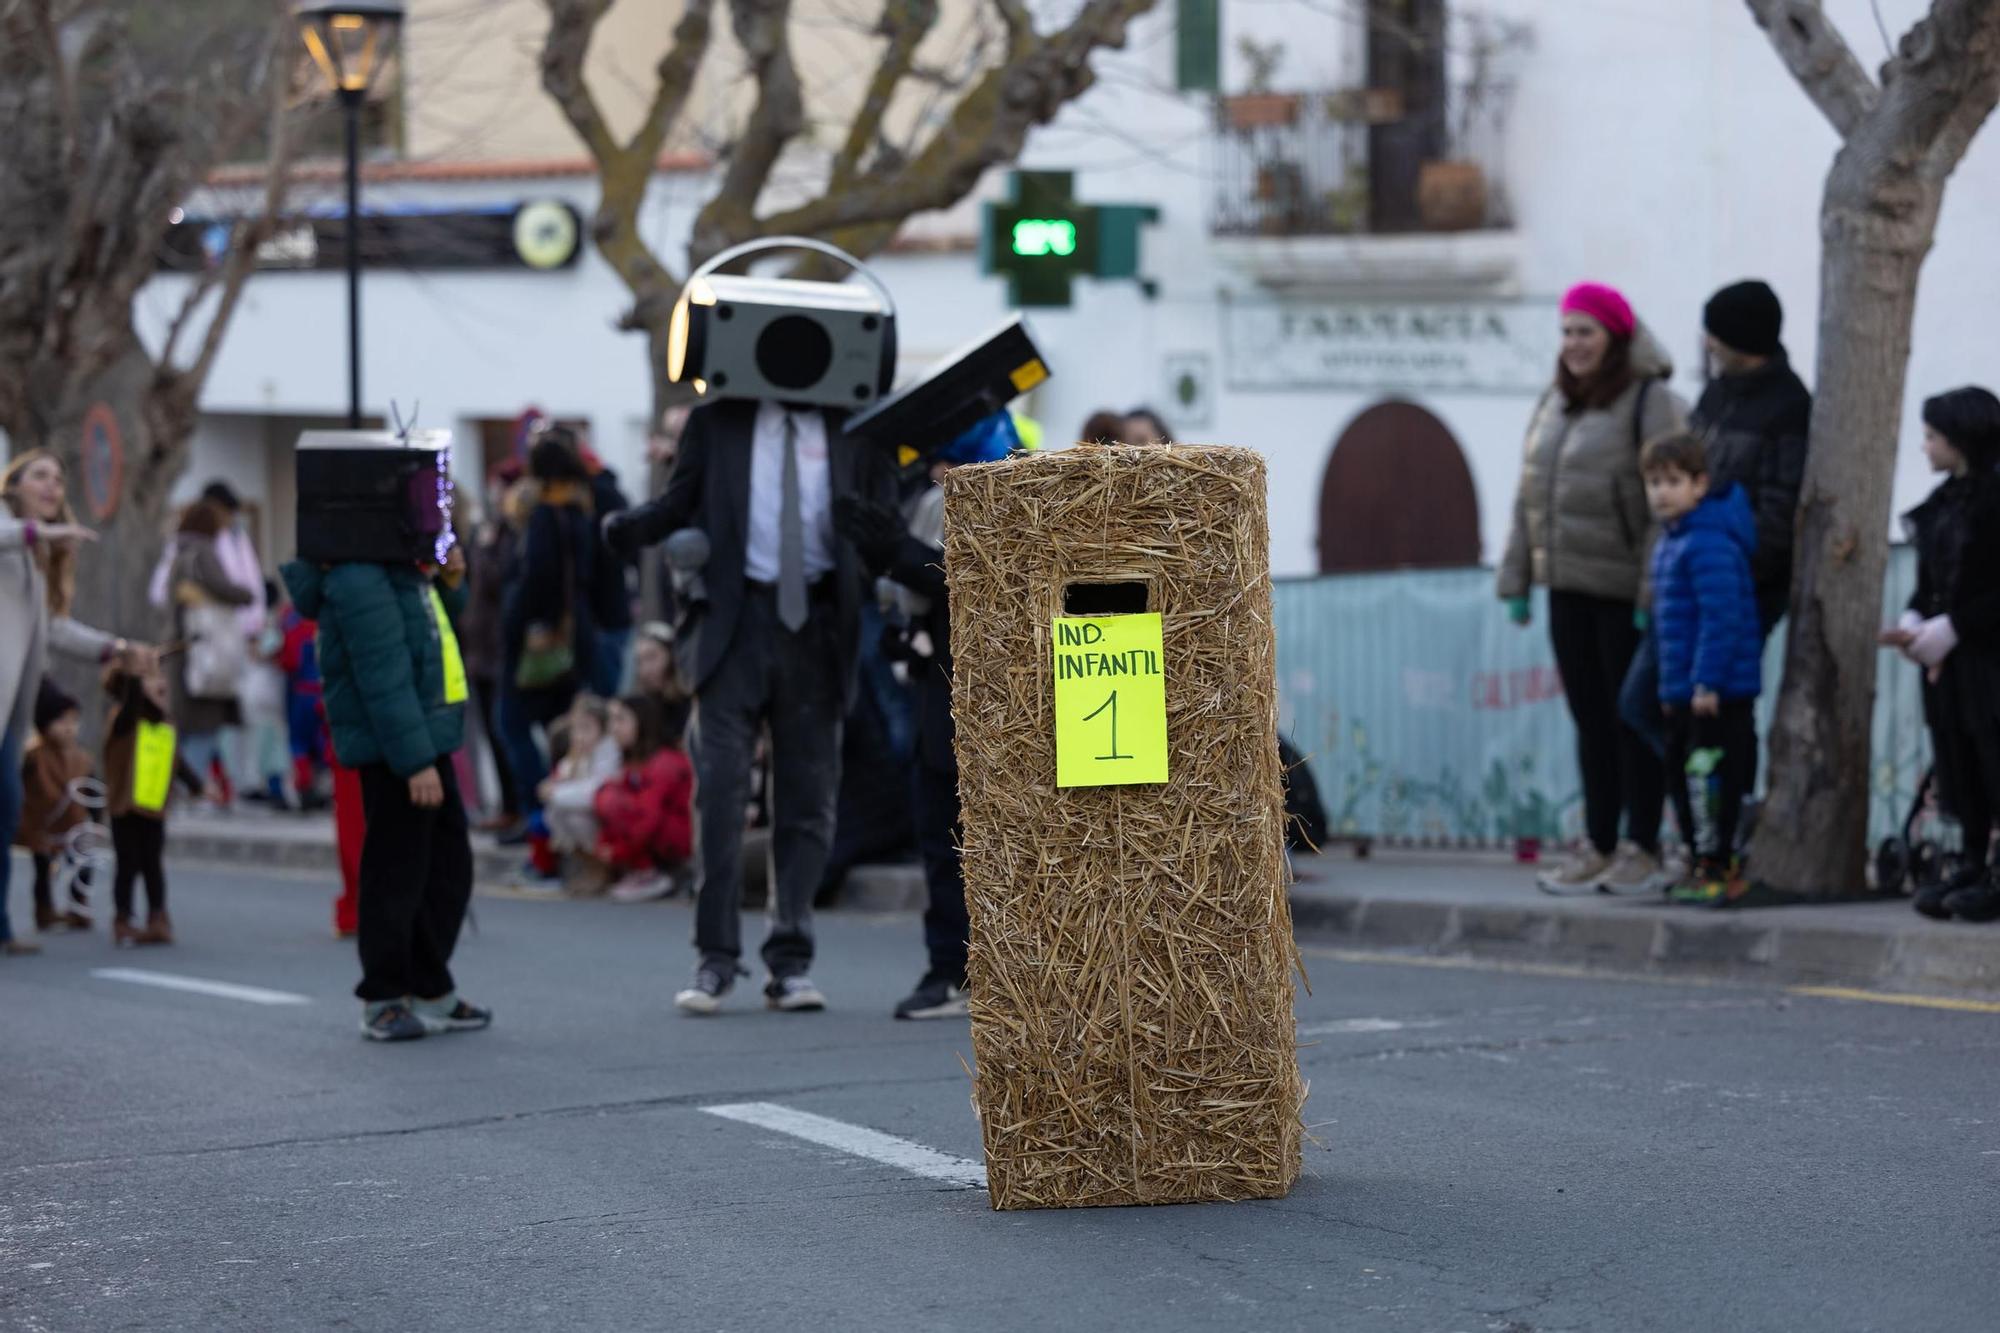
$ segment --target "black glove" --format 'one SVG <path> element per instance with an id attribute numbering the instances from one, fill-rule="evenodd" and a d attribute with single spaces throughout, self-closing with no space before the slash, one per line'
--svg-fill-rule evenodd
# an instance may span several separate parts
<path id="1" fill-rule="evenodd" d="M 606 548 L 621 559 L 629 559 L 636 554 L 636 543 L 631 541 L 630 510 L 618 510 L 604 515 L 600 524 L 600 536 Z"/>
<path id="2" fill-rule="evenodd" d="M 888 569 L 907 530 L 904 521 L 895 509 L 850 495 L 844 495 L 834 500 L 833 511 L 834 528 L 837 534 L 854 545 L 871 571 L 879 574 Z"/>

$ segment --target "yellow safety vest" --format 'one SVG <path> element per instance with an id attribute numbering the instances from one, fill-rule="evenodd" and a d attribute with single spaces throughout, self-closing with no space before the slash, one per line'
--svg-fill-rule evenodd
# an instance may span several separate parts
<path id="1" fill-rule="evenodd" d="M 141 720 L 137 727 L 132 776 L 134 807 L 144 812 L 158 813 L 164 810 L 172 784 L 177 735 L 174 725 Z"/>
<path id="2" fill-rule="evenodd" d="M 467 701 L 469 695 L 466 671 L 458 642 L 439 593 L 434 585 L 427 588 L 438 632 L 442 657 L 444 702 L 448 705 L 461 704 Z"/>

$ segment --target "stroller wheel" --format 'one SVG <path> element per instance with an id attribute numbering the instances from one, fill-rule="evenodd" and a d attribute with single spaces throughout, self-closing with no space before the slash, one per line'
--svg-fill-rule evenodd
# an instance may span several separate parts
<path id="1" fill-rule="evenodd" d="M 1900 896 L 1908 883 L 1912 867 L 1911 847 L 1901 837 L 1890 837 L 1880 842 L 1875 857 L 1875 886 L 1877 893 L 1887 896 Z"/>

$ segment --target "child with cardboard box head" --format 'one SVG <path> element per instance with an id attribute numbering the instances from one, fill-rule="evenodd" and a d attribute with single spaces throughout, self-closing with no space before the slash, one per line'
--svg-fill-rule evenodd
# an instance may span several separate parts
<path id="1" fill-rule="evenodd" d="M 313 561 L 311 548 L 282 570 L 299 613 L 316 621 L 324 703 L 338 762 L 359 772 L 366 823 L 360 873 L 358 948 L 364 974 L 355 994 L 364 1002 L 363 1034 L 374 1040 L 405 1040 L 436 1032 L 484 1029 L 492 1015 L 459 998 L 448 964 L 470 899 L 472 867 L 467 820 L 451 757 L 463 742 L 467 679 L 452 620 L 465 601 L 463 554 L 451 545 L 441 566 L 391 542 L 380 560 Z M 301 485 L 301 511 L 313 501 Z"/>

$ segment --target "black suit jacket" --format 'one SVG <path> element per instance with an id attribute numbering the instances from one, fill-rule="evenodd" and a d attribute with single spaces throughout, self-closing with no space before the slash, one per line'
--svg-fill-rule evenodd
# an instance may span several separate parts
<path id="1" fill-rule="evenodd" d="M 712 549 L 704 574 L 708 608 L 688 622 L 680 648 L 683 669 L 692 688 L 699 691 L 721 663 L 734 635 L 746 593 L 745 576 L 756 402 L 730 400 L 704 405 L 689 415 L 675 465 L 662 495 L 630 511 L 619 527 L 618 544 L 628 550 L 658 542 L 676 530 L 692 526 L 706 532 Z M 849 494 L 892 507 L 895 501 L 894 462 L 885 449 L 844 435 L 845 413 L 825 409 L 832 500 Z M 849 701 L 855 689 L 860 610 L 872 581 L 858 552 L 847 542 L 834 537 L 838 662 Z"/>

